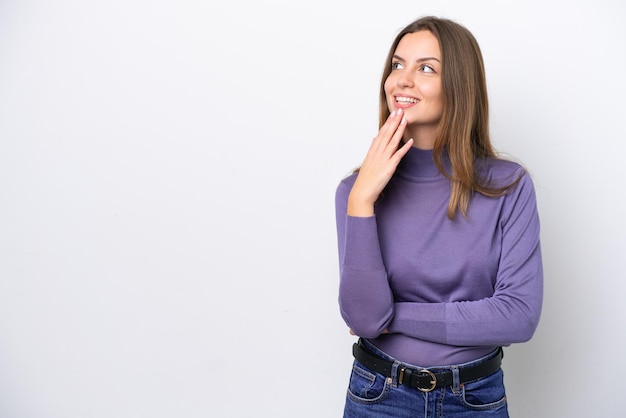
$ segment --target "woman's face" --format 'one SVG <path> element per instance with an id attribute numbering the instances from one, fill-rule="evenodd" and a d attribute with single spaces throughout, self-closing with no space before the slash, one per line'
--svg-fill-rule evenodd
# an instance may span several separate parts
<path id="1" fill-rule="evenodd" d="M 442 59 L 438 40 L 431 32 L 424 30 L 404 35 L 396 48 L 392 61 L 392 70 L 385 82 L 384 87 L 388 107 L 390 112 L 402 108 L 408 123 L 408 129 L 413 130 L 414 134 L 425 133 L 432 134 L 433 138 L 443 111 L 443 97 L 441 73 L 442 65 Z"/>

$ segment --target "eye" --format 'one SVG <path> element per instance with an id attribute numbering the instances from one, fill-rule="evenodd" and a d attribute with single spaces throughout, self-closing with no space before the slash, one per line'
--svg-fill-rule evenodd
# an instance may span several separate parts
<path id="1" fill-rule="evenodd" d="M 391 68 L 392 72 L 394 70 L 402 69 L 403 67 L 403 66 L 400 62 L 394 61 L 391 64 Z"/>
<path id="2" fill-rule="evenodd" d="M 420 67 L 420 71 L 421 71 L 425 73 L 436 73 L 434 67 L 428 64 L 424 64 Z"/>

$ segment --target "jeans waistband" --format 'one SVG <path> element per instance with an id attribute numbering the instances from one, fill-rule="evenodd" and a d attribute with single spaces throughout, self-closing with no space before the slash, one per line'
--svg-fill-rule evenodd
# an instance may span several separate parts
<path id="1" fill-rule="evenodd" d="M 477 380 L 490 375 L 500 369 L 502 354 L 501 348 L 482 358 L 474 361 L 458 365 L 424 368 L 400 362 L 387 355 L 380 355 L 383 352 L 364 339 L 360 339 L 353 347 L 354 358 L 365 367 L 390 379 L 395 384 L 407 385 L 418 389 L 423 392 L 429 392 L 435 389 L 450 386 L 453 391 L 459 389 L 461 384 Z"/>
<path id="2" fill-rule="evenodd" d="M 484 356 L 468 362 L 452 365 L 446 365 L 426 367 L 403 362 L 396 359 L 381 350 L 365 338 L 360 338 L 359 343 L 378 356 L 386 360 L 393 362 L 397 362 L 402 366 L 415 369 L 425 369 L 441 371 L 450 370 L 453 368 L 462 368 L 479 364 L 489 360 L 498 355 L 504 356 L 501 348 L 498 348 Z"/>

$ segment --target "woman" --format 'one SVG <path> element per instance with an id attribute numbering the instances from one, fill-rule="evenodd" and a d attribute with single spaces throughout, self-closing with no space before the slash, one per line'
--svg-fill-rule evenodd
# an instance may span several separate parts
<path id="1" fill-rule="evenodd" d="M 520 165 L 497 157 L 490 141 L 488 127 L 488 104 L 482 55 L 475 39 L 465 27 L 446 19 L 424 17 L 408 25 L 396 36 L 386 60 L 380 88 L 380 129 L 359 169 L 339 183 L 336 194 L 336 206 L 340 268 L 339 302 L 341 314 L 352 333 L 360 337 L 352 349 L 355 357 L 344 411 L 344 417 L 457 417 L 508 417 L 501 365 L 502 346 L 530 340 L 538 324 L 542 305 L 543 280 L 538 216 L 532 180 Z"/>

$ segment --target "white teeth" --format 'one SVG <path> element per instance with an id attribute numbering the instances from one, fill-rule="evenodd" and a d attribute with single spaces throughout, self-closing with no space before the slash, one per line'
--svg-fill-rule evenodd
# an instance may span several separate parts
<path id="1" fill-rule="evenodd" d="M 396 102 L 401 103 L 417 103 L 418 101 L 417 99 L 408 97 L 402 97 L 398 96 L 397 98 L 396 96 Z"/>

